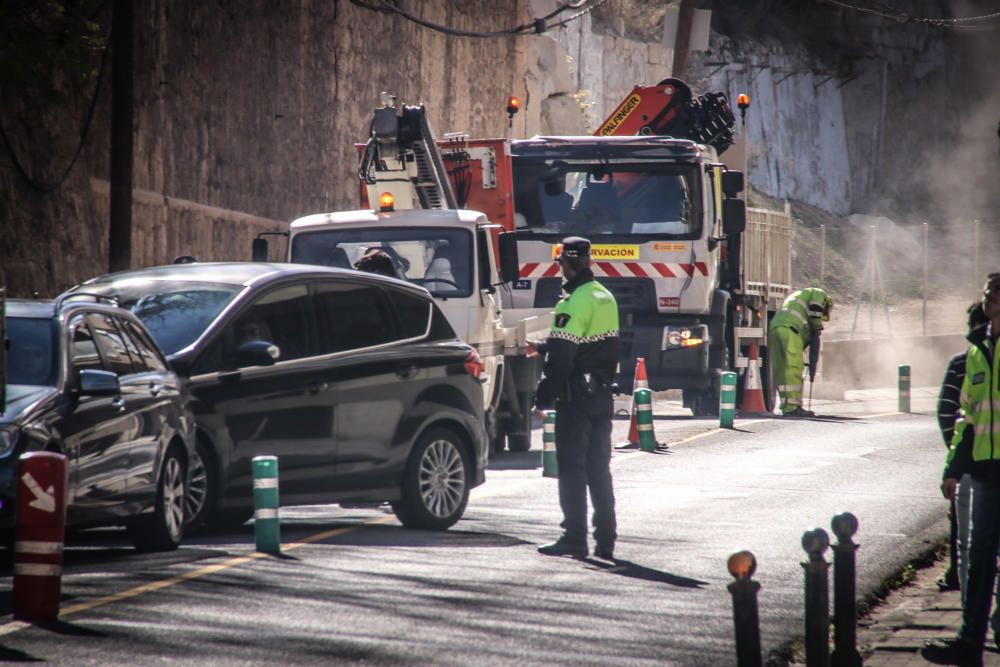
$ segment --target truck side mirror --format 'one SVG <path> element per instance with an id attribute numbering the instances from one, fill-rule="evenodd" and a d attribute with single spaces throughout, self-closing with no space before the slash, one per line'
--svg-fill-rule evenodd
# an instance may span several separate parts
<path id="1" fill-rule="evenodd" d="M 726 235 L 733 236 L 740 234 L 745 231 L 746 225 L 746 204 L 743 200 L 732 198 L 727 198 L 723 200 L 722 216 L 723 214 L 723 229 Z"/>
<path id="2" fill-rule="evenodd" d="M 251 260 L 254 262 L 264 262 L 268 261 L 268 243 L 266 239 L 258 237 L 252 240 L 252 255 Z"/>
<path id="3" fill-rule="evenodd" d="M 722 190 L 726 197 L 735 197 L 745 189 L 743 172 L 737 171 L 723 171 L 721 175 L 721 184 Z"/>
<path id="4" fill-rule="evenodd" d="M 499 272 L 501 281 L 505 283 L 516 281 L 519 277 L 519 265 L 517 243 L 517 235 L 513 232 L 501 232 L 498 237 L 500 260 Z"/>

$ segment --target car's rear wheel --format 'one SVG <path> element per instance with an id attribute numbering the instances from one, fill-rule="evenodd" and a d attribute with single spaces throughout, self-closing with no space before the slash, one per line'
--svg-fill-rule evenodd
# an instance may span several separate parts
<path id="1" fill-rule="evenodd" d="M 187 494 L 185 502 L 185 525 L 195 527 L 203 523 L 213 500 L 213 489 L 214 469 L 206 444 L 199 440 L 191 457 L 189 466 L 190 470 Z"/>
<path id="2" fill-rule="evenodd" d="M 185 466 L 176 447 L 172 446 L 168 450 L 164 458 L 157 483 L 157 490 L 153 513 L 133 519 L 128 528 L 129 536 L 137 550 L 147 552 L 175 550 L 180 544 L 184 534 L 185 478 Z"/>
<path id="3" fill-rule="evenodd" d="M 449 429 L 433 428 L 420 437 L 412 452 L 404 475 L 401 500 L 392 503 L 394 513 L 407 528 L 443 530 L 455 524 L 464 512 L 468 501 L 470 472 L 468 460 L 464 453 L 462 439 Z"/>

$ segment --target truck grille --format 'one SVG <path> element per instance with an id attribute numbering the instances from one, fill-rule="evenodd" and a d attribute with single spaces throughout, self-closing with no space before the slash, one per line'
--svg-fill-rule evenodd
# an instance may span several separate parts
<path id="1" fill-rule="evenodd" d="M 652 280 L 645 278 L 598 278 L 599 282 L 607 288 L 615 297 L 621 315 L 630 314 L 657 314 L 656 294 L 654 285 Z M 560 298 L 562 282 L 561 278 L 541 278 L 537 280 L 534 302 L 534 308 L 549 308 L 554 307 Z"/>

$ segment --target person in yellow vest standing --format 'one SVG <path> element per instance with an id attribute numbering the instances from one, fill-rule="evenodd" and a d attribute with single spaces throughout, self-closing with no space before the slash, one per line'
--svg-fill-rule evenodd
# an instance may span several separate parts
<path id="1" fill-rule="evenodd" d="M 815 414 L 802 407 L 804 362 L 802 353 L 810 345 L 819 345 L 819 336 L 825 322 L 829 321 L 833 305 L 832 300 L 822 288 L 805 288 L 792 293 L 784 301 L 780 309 L 771 320 L 769 332 L 769 353 L 772 371 L 772 382 L 776 384 L 781 401 L 780 410 L 785 417 L 811 417 Z"/>
<path id="2" fill-rule="evenodd" d="M 997 342 L 1000 337 L 1000 273 L 990 273 L 983 294 L 983 307 L 989 322 L 988 327 L 975 329 L 968 336 L 970 343 L 966 357 L 966 367 L 959 400 L 963 417 L 956 422 L 941 489 L 947 499 L 955 498 L 958 475 L 950 471 L 956 459 L 967 457 L 966 467 L 972 479 L 972 498 L 968 577 L 966 585 L 961 627 L 956 638 L 927 642 L 920 654 L 931 663 L 951 665 L 982 665 L 984 644 L 988 628 L 991 600 L 997 569 L 997 554 L 1000 541 L 1000 442 L 1000 357 L 997 353 Z M 1000 645 L 1000 632 L 995 628 L 994 641 Z M 965 437 L 971 429 L 971 437 Z"/>

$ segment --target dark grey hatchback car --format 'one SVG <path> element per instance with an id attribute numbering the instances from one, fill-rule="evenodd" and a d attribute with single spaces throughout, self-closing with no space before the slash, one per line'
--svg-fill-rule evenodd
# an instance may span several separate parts
<path id="1" fill-rule="evenodd" d="M 67 525 L 126 524 L 134 545 L 141 550 L 158 551 L 176 548 L 183 538 L 186 477 L 194 443 L 194 419 L 188 411 L 181 381 L 171 370 L 138 319 L 127 311 L 88 297 L 54 301 L 8 300 L 4 307 L 7 348 L 5 406 L 0 406 L 0 528 L 7 538 L 14 527 L 18 456 L 29 451 L 53 451 L 65 454 L 68 460 Z"/>
<path id="2" fill-rule="evenodd" d="M 86 282 L 74 289 L 113 297 L 143 320 L 176 372 L 187 379 L 197 426 L 197 463 L 193 464 L 188 516 L 190 522 L 241 523 L 252 514 L 252 458 L 261 455 L 278 455 L 282 505 L 334 502 L 349 505 L 389 503 L 405 526 L 445 530 L 464 513 L 470 489 L 484 481 L 487 451 L 482 410 L 481 363 L 474 349 L 460 341 L 426 290 L 399 280 L 348 270 L 268 263 L 191 263 L 115 273 Z"/>

